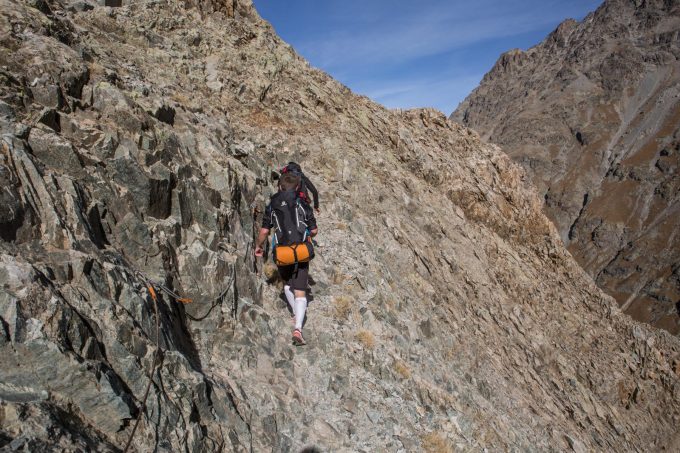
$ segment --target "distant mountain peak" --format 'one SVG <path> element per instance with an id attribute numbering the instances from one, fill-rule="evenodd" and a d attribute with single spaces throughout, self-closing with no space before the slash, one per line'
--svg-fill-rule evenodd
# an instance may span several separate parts
<path id="1" fill-rule="evenodd" d="M 450 117 L 478 131 L 483 137 L 499 145 L 529 172 L 544 198 L 546 211 L 558 228 L 569 249 L 601 286 L 635 317 L 680 334 L 680 313 L 675 305 L 680 301 L 680 281 L 677 276 L 680 259 L 679 240 L 667 228 L 680 228 L 677 194 L 679 182 L 676 152 L 680 133 L 678 129 L 680 72 L 680 6 L 677 2 L 609 0 L 582 21 L 565 20 L 542 42 L 524 53 L 513 50 L 502 55 L 477 88 Z"/>

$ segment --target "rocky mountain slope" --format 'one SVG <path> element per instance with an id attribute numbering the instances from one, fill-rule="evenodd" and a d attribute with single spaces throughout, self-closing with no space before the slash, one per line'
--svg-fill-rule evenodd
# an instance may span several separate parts
<path id="1" fill-rule="evenodd" d="M 132 448 L 138 451 L 294 451 L 313 446 L 322 451 L 673 451 L 680 448 L 680 339 L 630 320 L 569 256 L 522 170 L 497 148 L 431 110 L 390 111 L 350 91 L 297 56 L 257 14 L 248 0 L 200 2 L 152 0 L 112 8 L 95 6 L 86 1 L 0 0 L 0 177 L 2 181 L 0 212 L 0 449 L 7 451 L 122 451 L 140 417 Z M 320 228 L 306 332 L 309 346 L 295 349 L 290 342 L 290 319 L 270 265 L 254 260 L 251 246 L 264 202 L 273 189 L 273 169 L 292 158 L 299 159 L 321 192 Z M 148 278 L 194 301 L 188 305 L 162 291 L 155 306 L 144 285 Z M 143 399 L 150 375 L 153 379 L 148 400 Z"/>
<path id="2" fill-rule="evenodd" d="M 607 0 L 599 9 L 579 23 L 572 20 L 562 23 L 545 41 L 527 51 L 513 50 L 503 55 L 477 88 L 452 115 L 453 119 L 478 131 L 485 139 L 498 144 L 517 162 L 522 164 L 544 198 L 546 211 L 557 226 L 563 240 L 577 260 L 606 292 L 615 297 L 624 310 L 636 318 L 678 334 L 680 328 L 680 127 L 680 1 L 659 1 Z"/>

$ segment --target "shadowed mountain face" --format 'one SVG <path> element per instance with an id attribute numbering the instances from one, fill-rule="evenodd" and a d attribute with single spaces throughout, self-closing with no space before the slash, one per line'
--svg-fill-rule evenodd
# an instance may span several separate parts
<path id="1" fill-rule="evenodd" d="M 498 144 L 528 172 L 545 201 L 545 210 L 557 227 L 564 242 L 577 260 L 606 292 L 615 297 L 624 310 L 636 318 L 678 334 L 680 330 L 680 61 L 680 1 L 611 0 L 579 23 L 572 20 L 563 23 L 542 43 L 525 52 L 516 50 L 504 54 L 474 92 L 460 105 L 451 118 L 478 131 L 486 140 Z"/>
<path id="2" fill-rule="evenodd" d="M 0 1 L 0 449 L 34 451 L 120 451 L 130 437 L 136 417 L 142 419 L 131 446 L 138 452 L 298 451 L 314 446 L 323 451 L 655 451 L 680 449 L 680 339 L 629 319 L 568 254 L 522 169 L 495 146 L 483 143 L 478 135 L 431 110 L 390 111 L 350 91 L 297 56 L 255 12 L 250 1 L 126 1 L 117 9 L 82 1 Z M 304 349 L 291 346 L 291 319 L 270 268 L 253 258 L 253 242 L 267 198 L 274 190 L 273 170 L 292 159 L 299 161 L 321 193 L 320 233 L 311 272 L 313 282 Z M 147 277 L 195 301 L 186 305 L 162 291 L 156 309 L 144 285 Z M 149 376 L 153 379 L 148 399 L 143 403 Z"/>

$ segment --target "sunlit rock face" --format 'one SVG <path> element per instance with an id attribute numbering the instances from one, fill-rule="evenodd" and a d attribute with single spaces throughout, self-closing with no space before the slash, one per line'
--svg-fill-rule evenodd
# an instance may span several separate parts
<path id="1" fill-rule="evenodd" d="M 566 451 L 678 450 L 680 343 L 677 338 L 631 321 L 569 256 L 521 167 L 469 130 L 430 110 L 390 111 L 349 90 L 302 60 L 246 2 L 123 1 L 120 8 L 85 1 L 0 1 L 0 419 L 0 449 L 27 451 L 121 451 L 141 419 L 130 448 L 140 452 L 298 451 L 309 446 L 324 451 Z M 298 161 L 321 192 L 320 232 L 313 265 L 305 347 L 292 347 L 290 317 L 270 263 L 253 259 L 253 243 L 267 198 L 275 189 L 275 169 L 290 160 Z M 157 283 L 158 305 L 150 298 L 144 279 Z M 160 289 L 158 283 L 194 302 L 185 304 Z M 143 398 L 151 374 L 149 398 Z"/>
<path id="2" fill-rule="evenodd" d="M 476 130 L 487 140 L 500 145 L 513 159 L 524 167 L 544 199 L 546 213 L 553 220 L 570 252 L 604 290 L 615 298 L 625 311 L 635 318 L 665 329 L 675 334 L 680 333 L 680 175 L 680 39 L 680 6 L 678 2 L 610 0 L 580 22 L 566 21 L 541 43 L 525 52 L 516 50 L 503 55 L 478 88 L 453 112 L 452 119 Z"/>

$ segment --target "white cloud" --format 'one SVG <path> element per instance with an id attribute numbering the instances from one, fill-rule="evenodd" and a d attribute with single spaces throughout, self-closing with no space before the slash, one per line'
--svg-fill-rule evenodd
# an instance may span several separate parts
<path id="1" fill-rule="evenodd" d="M 460 7 L 452 6 L 451 2 L 422 2 L 422 11 L 405 17 L 404 12 L 394 11 L 385 12 L 383 18 L 376 18 L 375 25 L 357 30 L 346 30 L 335 32 L 324 39 L 303 44 L 300 49 L 303 54 L 311 58 L 317 64 L 329 70 L 342 69 L 349 65 L 376 64 L 390 64 L 442 53 L 481 41 L 517 35 L 548 26 L 567 18 L 570 11 L 569 3 L 554 0 L 525 6 L 521 9 L 516 9 L 512 2 L 493 0 L 461 3 Z"/>

